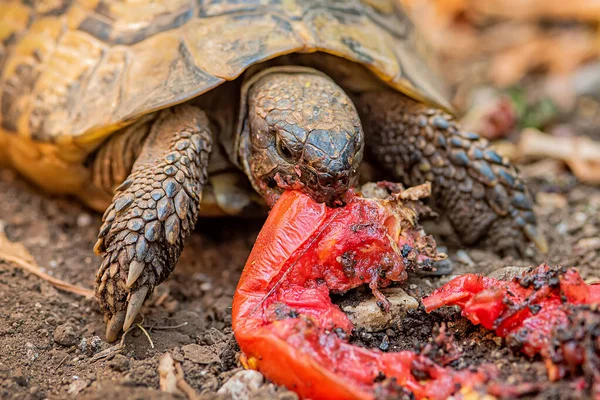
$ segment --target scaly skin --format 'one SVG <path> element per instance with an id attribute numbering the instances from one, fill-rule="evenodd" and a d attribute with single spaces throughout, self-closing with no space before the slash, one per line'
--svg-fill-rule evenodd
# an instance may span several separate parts
<path id="1" fill-rule="evenodd" d="M 547 246 L 542 236 L 537 232 L 535 215 L 532 209 L 532 200 L 516 168 L 490 148 L 488 141 L 473 133 L 463 131 L 453 117 L 440 110 L 429 107 L 397 92 L 387 91 L 366 93 L 359 97 L 357 104 L 367 136 L 366 144 L 369 155 L 395 178 L 410 186 L 429 181 L 433 184 L 433 198 L 454 227 L 460 238 L 466 244 L 473 244 L 484 238 L 487 245 L 501 253 L 514 253 L 522 251 L 523 245 L 529 241 L 534 242 L 542 252 L 546 252 Z"/>
<path id="2" fill-rule="evenodd" d="M 167 278 L 172 272 L 183 247 L 184 242 L 197 220 L 202 189 L 207 180 L 207 168 L 212 142 L 208 119 L 199 108 L 183 105 L 162 111 L 154 125 L 129 176 L 117 189 L 112 203 L 105 213 L 95 252 L 104 256 L 104 260 L 96 276 L 96 294 L 108 323 L 106 336 L 109 341 L 114 341 L 121 330 L 127 330 L 132 324 L 144 301 L 152 292 L 155 286 Z"/>

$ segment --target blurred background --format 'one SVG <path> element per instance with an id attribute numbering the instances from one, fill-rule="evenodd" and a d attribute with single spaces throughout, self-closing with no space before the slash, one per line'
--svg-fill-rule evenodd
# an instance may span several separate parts
<path id="1" fill-rule="evenodd" d="M 439 58 L 442 75 L 451 86 L 454 105 L 458 108 L 466 125 L 494 141 L 499 151 L 513 159 L 525 164 L 526 174 L 531 178 L 553 176 L 563 168 L 567 168 L 581 182 L 600 184 L 600 0 L 400 0 L 408 10 L 417 26 Z"/>

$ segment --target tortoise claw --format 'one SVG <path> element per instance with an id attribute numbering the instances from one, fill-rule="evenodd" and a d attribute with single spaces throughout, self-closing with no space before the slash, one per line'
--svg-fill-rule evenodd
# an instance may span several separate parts
<path id="1" fill-rule="evenodd" d="M 146 285 L 139 288 L 135 292 L 130 293 L 128 301 L 127 312 L 124 319 L 123 330 L 126 331 L 130 328 L 139 312 L 149 291 L 149 286 Z"/>
<path id="2" fill-rule="evenodd" d="M 107 324 L 106 331 L 105 335 L 108 342 L 114 342 L 117 338 L 123 327 L 125 319 L 125 310 L 121 310 L 115 314 L 111 317 Z"/>
<path id="3" fill-rule="evenodd" d="M 128 274 L 126 282 L 126 287 L 130 289 L 137 280 L 143 271 L 145 266 L 145 264 L 144 263 L 137 260 L 133 260 L 130 265 Z"/>
<path id="4" fill-rule="evenodd" d="M 542 254 L 546 254 L 548 251 L 548 245 L 546 239 L 543 234 L 539 232 L 537 228 L 533 225 L 529 224 L 522 229 L 525 235 L 536 247 Z"/>

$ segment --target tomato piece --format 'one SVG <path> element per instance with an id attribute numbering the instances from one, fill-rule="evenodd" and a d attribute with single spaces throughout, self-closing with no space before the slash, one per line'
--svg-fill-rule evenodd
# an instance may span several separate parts
<path id="1" fill-rule="evenodd" d="M 366 283 L 385 305 L 385 300 L 377 289 L 396 281 L 404 281 L 407 276 L 406 269 L 428 264 L 439 258 L 432 243 L 415 224 L 415 210 L 395 199 L 380 200 L 349 196 L 347 206 L 331 209 L 313 202 L 308 196 L 292 190 L 283 194 L 275 205 L 257 239 L 238 284 L 232 307 L 232 323 L 235 336 L 244 354 L 246 366 L 259 370 L 268 378 L 295 391 L 304 398 L 319 399 L 371 399 L 378 395 L 405 393 L 406 389 L 419 398 L 444 399 L 462 387 L 473 387 L 488 379 L 484 372 L 456 371 L 441 367 L 425 357 L 411 352 L 386 353 L 349 344 L 348 337 L 353 327 L 349 319 L 329 298 L 330 291 L 340 293 Z"/>
<path id="2" fill-rule="evenodd" d="M 600 285 L 586 285 L 576 269 L 552 269 L 545 263 L 510 282 L 469 274 L 458 277 L 439 288 L 422 300 L 427 312 L 445 306 L 458 305 L 462 310 L 462 315 L 475 324 L 480 324 L 488 329 L 494 329 L 497 335 L 507 339 L 507 343 L 530 357 L 540 354 L 546 361 L 550 378 L 554 380 L 564 377 L 568 372 L 580 369 L 584 371 L 594 371 L 594 380 L 600 377 L 598 366 L 584 356 L 586 351 L 600 351 L 594 331 L 600 326 L 600 314 L 594 305 L 600 304 Z M 556 364 L 557 359 L 561 365 Z"/>

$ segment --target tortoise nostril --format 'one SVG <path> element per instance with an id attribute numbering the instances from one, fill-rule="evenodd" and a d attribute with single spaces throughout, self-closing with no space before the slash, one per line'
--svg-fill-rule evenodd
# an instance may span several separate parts
<path id="1" fill-rule="evenodd" d="M 334 184 L 336 183 L 334 178 L 330 175 L 320 176 L 319 181 L 320 185 L 327 188 L 331 188 L 336 185 Z"/>
<path id="2" fill-rule="evenodd" d="M 267 181 L 267 186 L 272 189 L 273 187 L 274 189 L 277 185 L 277 183 L 276 181 L 273 177 L 269 177 Z"/>

